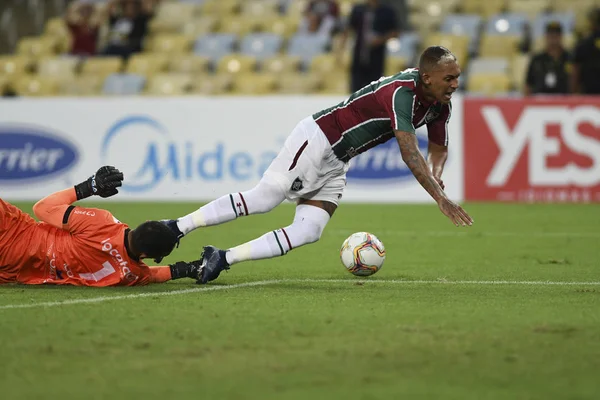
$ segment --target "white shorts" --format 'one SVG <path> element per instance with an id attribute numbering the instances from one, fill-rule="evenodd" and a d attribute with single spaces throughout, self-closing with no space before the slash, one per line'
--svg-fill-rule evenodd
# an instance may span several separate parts
<path id="1" fill-rule="evenodd" d="M 292 201 L 300 198 L 312 200 L 328 201 L 337 205 L 342 196 L 346 183 L 346 175 L 349 165 L 339 160 L 334 154 L 330 144 L 325 135 L 312 117 L 308 117 L 299 122 L 285 142 L 283 147 L 264 174 L 263 179 L 274 182 L 282 188 L 287 199 Z"/>

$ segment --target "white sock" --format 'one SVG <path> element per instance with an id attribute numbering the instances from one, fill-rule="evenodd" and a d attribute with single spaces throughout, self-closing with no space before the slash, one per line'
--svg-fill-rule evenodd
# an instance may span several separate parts
<path id="1" fill-rule="evenodd" d="M 262 180 L 258 185 L 251 190 L 239 193 L 234 193 L 223 196 L 207 204 L 195 211 L 177 220 L 177 226 L 183 234 L 187 234 L 197 228 L 221 224 L 245 215 L 264 213 L 269 211 L 285 200 L 285 196 L 282 190 L 276 185 Z"/>
<path id="2" fill-rule="evenodd" d="M 296 209 L 296 214 L 293 223 L 286 227 L 267 233 L 260 237 L 251 241 L 227 250 L 226 259 L 230 265 L 243 261 L 250 260 L 256 260 L 281 256 L 285 255 L 294 248 L 310 243 L 318 241 L 324 229 L 330 218 L 329 214 L 323 209 L 309 205 L 299 205 Z"/>

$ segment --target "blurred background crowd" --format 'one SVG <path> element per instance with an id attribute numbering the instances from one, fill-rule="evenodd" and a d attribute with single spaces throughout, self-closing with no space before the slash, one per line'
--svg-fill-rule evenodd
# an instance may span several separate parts
<path id="1" fill-rule="evenodd" d="M 0 12 L 0 90 L 3 96 L 54 96 L 228 94 L 345 94 L 385 75 L 391 75 L 416 64 L 420 51 L 429 45 L 443 45 L 455 53 L 462 67 L 461 90 L 480 95 L 522 95 L 575 93 L 598 94 L 600 89 L 600 1 L 594 0 L 166 0 L 1 0 Z"/>

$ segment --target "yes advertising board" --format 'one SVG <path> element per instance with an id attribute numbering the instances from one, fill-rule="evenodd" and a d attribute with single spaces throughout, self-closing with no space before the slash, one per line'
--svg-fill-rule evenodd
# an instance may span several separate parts
<path id="1" fill-rule="evenodd" d="M 547 97 L 532 99 L 464 99 L 464 135 L 465 199 L 475 201 L 558 202 L 600 202 L 600 98 L 586 97 Z"/>
<path id="2" fill-rule="evenodd" d="M 24 99 L 0 101 L 0 197 L 9 200 L 34 200 L 84 180 L 103 164 L 115 165 L 125 173 L 126 181 L 115 200 L 178 201 L 206 201 L 231 192 L 247 190 L 256 184 L 297 123 L 308 115 L 343 101 L 341 97 L 291 97 L 142 98 Z M 402 161 L 396 142 L 392 139 L 352 160 L 343 201 L 378 202 L 415 202 L 432 201 Z M 444 178 L 449 195 L 456 200 L 462 200 L 462 155 L 461 98 L 453 100 L 454 114 L 449 127 L 451 150 Z M 418 131 L 421 150 L 426 151 L 426 130 Z"/>

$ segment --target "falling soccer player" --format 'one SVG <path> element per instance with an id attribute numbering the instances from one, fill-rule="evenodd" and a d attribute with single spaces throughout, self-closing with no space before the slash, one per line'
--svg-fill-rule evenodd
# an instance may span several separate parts
<path id="1" fill-rule="evenodd" d="M 408 69 L 390 77 L 383 77 L 354 93 L 344 102 L 306 118 L 297 125 L 257 186 L 247 191 L 226 195 L 211 202 L 192 213 L 176 220 L 162 220 L 179 239 L 197 228 L 221 224 L 246 215 L 266 213 L 287 199 L 297 202 L 295 217 L 289 226 L 267 233 L 257 239 L 226 250 L 207 245 L 203 248 L 199 283 L 206 283 L 217 278 L 222 271 L 239 262 L 283 256 L 292 249 L 318 241 L 326 225 L 336 209 L 346 184 L 346 174 L 351 158 L 395 137 L 399 145 L 402 158 L 417 180 L 437 203 L 441 211 L 457 226 L 470 226 L 474 221 L 461 207 L 446 197 L 442 175 L 448 152 L 448 125 L 451 115 L 451 97 L 458 87 L 458 81 L 461 71 L 456 58 L 447 48 L 434 46 L 426 49 L 421 55 L 418 68 Z M 427 161 L 419 151 L 415 129 L 427 124 L 429 142 Z"/>

